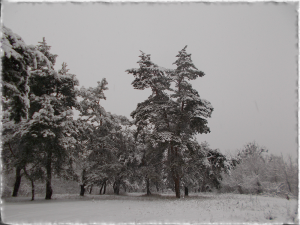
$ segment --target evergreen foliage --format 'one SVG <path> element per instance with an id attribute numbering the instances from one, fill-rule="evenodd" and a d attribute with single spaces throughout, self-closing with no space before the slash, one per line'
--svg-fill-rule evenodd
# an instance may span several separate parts
<path id="1" fill-rule="evenodd" d="M 49 69 L 52 65 L 48 58 L 34 46 L 30 45 L 26 45 L 22 38 L 18 35 L 14 33 L 3 25 L 2 30 L 3 35 L 1 40 L 2 44 L 2 49 L 4 53 L 2 57 L 2 95 L 4 98 L 3 104 L 3 108 L 9 112 L 9 119 L 16 122 L 20 122 L 22 118 L 27 118 L 28 109 L 30 105 L 28 98 L 29 89 L 30 90 L 28 82 L 31 72 L 36 66 L 37 60 L 43 62 Z"/>

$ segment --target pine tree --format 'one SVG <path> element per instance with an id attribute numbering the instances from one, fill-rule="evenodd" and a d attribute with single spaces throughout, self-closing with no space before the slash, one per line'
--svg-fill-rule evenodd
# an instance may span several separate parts
<path id="1" fill-rule="evenodd" d="M 197 92 L 188 81 L 204 76 L 204 73 L 198 70 L 193 63 L 191 59 L 191 55 L 186 53 L 186 47 L 179 52 L 175 63 L 177 67 L 175 70 L 166 69 L 156 65 L 151 61 L 150 56 L 142 52 L 139 63 L 140 68 L 127 70 L 128 73 L 133 75 L 135 79 L 132 83 L 134 88 L 142 90 L 148 88 L 152 88 L 152 94 L 147 100 L 142 103 L 138 104 L 137 109 L 130 115 L 135 119 L 135 123 L 138 128 L 138 131 L 150 125 L 153 130 L 151 143 L 156 146 L 160 143 L 167 143 L 167 160 L 166 164 L 170 174 L 174 182 L 176 197 L 180 199 L 180 181 L 184 175 L 184 167 L 185 163 L 183 157 L 188 151 L 187 145 L 192 140 L 194 135 L 211 132 L 208 127 L 206 118 L 210 118 L 213 108 L 209 102 L 201 98 Z M 171 83 L 175 83 L 175 90 L 171 89 Z M 169 96 L 168 92 L 172 92 Z"/>
<path id="2" fill-rule="evenodd" d="M 4 52 L 2 59 L 2 94 L 3 98 L 2 101 L 3 111 L 6 111 L 7 118 L 3 121 L 5 129 L 3 129 L 3 134 L 7 135 L 7 126 L 22 126 L 16 124 L 12 125 L 10 121 L 13 121 L 17 123 L 23 123 L 28 117 L 28 110 L 30 106 L 30 103 L 28 95 L 30 89 L 29 84 L 29 80 L 33 70 L 36 69 L 37 61 L 41 62 L 50 69 L 52 65 L 45 55 L 38 50 L 35 46 L 27 45 L 25 43 L 19 35 L 15 34 L 9 29 L 3 26 L 2 48 Z M 12 196 L 17 196 L 21 181 L 22 174 L 21 170 L 25 168 L 24 159 L 20 158 L 25 154 L 18 154 L 23 148 L 16 147 L 17 151 L 14 157 L 13 153 L 6 157 L 13 157 L 14 165 L 16 169 L 16 179 Z M 4 146 L 11 145 L 12 138 L 8 143 L 4 142 Z M 16 140 L 17 135 L 13 135 Z M 19 143 L 19 141 L 14 141 L 14 143 Z M 7 140 L 9 139 L 3 138 Z"/>
<path id="3" fill-rule="evenodd" d="M 137 170 L 135 175 L 139 182 L 137 183 L 146 183 L 146 187 L 147 195 L 151 195 L 150 186 L 151 188 L 151 183 L 155 184 L 157 191 L 159 190 L 159 184 L 161 183 L 162 175 L 163 161 L 162 163 L 163 155 L 163 147 L 160 145 L 153 147 L 150 141 L 151 139 L 151 134 L 152 134 L 150 129 L 144 128 L 144 129 L 135 134 L 136 144 L 136 158 L 137 166 L 136 164 Z"/>
<path id="4" fill-rule="evenodd" d="M 76 145 L 80 147 L 77 151 L 82 152 L 85 148 L 90 152 L 83 163 L 81 158 L 76 160 L 77 164 L 81 161 L 81 167 L 77 165 L 77 168 L 81 168 L 76 174 L 85 174 L 80 177 L 81 185 L 81 193 L 83 193 L 84 188 L 89 185 L 98 184 L 104 185 L 110 179 L 113 183 L 115 193 L 118 194 L 120 189 L 120 185 L 124 184 L 124 180 L 127 176 L 128 155 L 127 151 L 130 144 L 130 136 L 121 126 L 130 126 L 130 122 L 126 117 L 114 115 L 108 112 L 101 106 L 100 101 L 106 99 L 104 92 L 108 89 L 105 77 L 95 88 L 91 87 L 87 89 L 82 87 L 78 91 L 78 95 L 82 100 L 78 103 L 77 108 L 80 112 L 78 121 L 88 128 L 88 133 L 81 132 L 81 134 L 76 138 L 78 143 L 83 137 L 86 142 Z"/>
<path id="5" fill-rule="evenodd" d="M 33 122 L 34 126 L 31 127 L 31 132 L 36 132 L 40 140 L 37 142 L 35 139 L 35 143 L 40 143 L 43 147 L 40 151 L 45 151 L 44 166 L 46 170 L 46 199 L 51 199 L 52 193 L 51 181 L 53 172 L 60 173 L 63 169 L 62 167 L 67 157 L 65 144 L 68 137 L 66 133 L 67 125 L 72 118 L 72 107 L 74 107 L 76 102 L 76 97 L 75 86 L 78 85 L 78 82 L 73 74 L 69 74 L 66 63 L 62 63 L 62 69 L 57 72 L 53 69 L 53 65 L 51 68 L 45 66 L 44 62 L 37 62 L 37 66 L 29 79 L 30 91 L 30 98 L 31 106 L 29 112 L 29 117 Z M 57 55 L 52 54 L 49 52 L 50 48 L 47 44 L 44 37 L 43 41 L 37 46 L 38 50 L 44 54 L 54 66 Z"/>

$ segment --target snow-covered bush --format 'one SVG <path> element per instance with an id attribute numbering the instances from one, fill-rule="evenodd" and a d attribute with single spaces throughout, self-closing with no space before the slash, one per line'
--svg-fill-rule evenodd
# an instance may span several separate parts
<path id="1" fill-rule="evenodd" d="M 268 193 L 274 195 L 278 195 L 284 197 L 293 195 L 297 197 L 298 189 L 297 162 L 293 162 L 290 156 L 288 160 L 284 160 L 283 156 L 267 155 L 267 150 L 254 142 L 253 142 L 246 145 L 237 155 L 239 162 L 230 172 L 230 174 L 224 174 L 222 182 L 222 187 L 221 192 L 234 192 L 242 194 L 249 194 Z"/>

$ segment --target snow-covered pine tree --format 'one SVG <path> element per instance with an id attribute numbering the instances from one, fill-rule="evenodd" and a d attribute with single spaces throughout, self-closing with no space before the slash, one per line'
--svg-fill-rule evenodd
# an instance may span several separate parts
<path id="1" fill-rule="evenodd" d="M 173 90 L 170 88 L 171 84 L 171 79 L 166 75 L 170 70 L 158 66 L 151 61 L 150 55 L 143 52 L 141 52 L 140 59 L 138 62 L 140 68 L 125 70 L 130 74 L 132 74 L 135 78 L 132 84 L 135 89 L 142 90 L 149 88 L 152 90 L 152 94 L 143 102 L 138 104 L 136 109 L 130 114 L 134 119 L 137 130 L 136 137 L 139 142 L 141 163 L 140 164 L 141 169 L 140 173 L 145 177 L 148 195 L 150 193 L 149 186 L 152 177 L 154 179 L 159 177 L 158 169 L 159 165 L 154 166 L 154 160 L 152 163 L 153 156 L 155 156 L 156 162 L 162 162 L 163 153 L 167 147 L 170 141 L 174 139 L 174 137 L 171 132 L 172 121 L 168 115 L 172 114 L 172 110 L 173 102 L 171 101 L 167 92 Z"/>
<path id="2" fill-rule="evenodd" d="M 68 73 L 67 65 L 63 62 L 62 69 L 57 72 L 51 67 L 46 67 L 44 62 L 38 61 L 37 64 L 36 69 L 32 71 L 29 81 L 30 91 L 30 100 L 31 104 L 29 112 L 29 119 L 33 120 L 33 123 L 40 125 L 30 127 L 32 133 L 36 128 L 37 136 L 41 138 L 40 143 L 46 144 L 45 148 L 40 150 L 45 154 L 44 166 L 46 170 L 46 199 L 51 199 L 52 193 L 51 181 L 52 173 L 55 172 L 59 174 L 63 169 L 63 165 L 67 158 L 67 150 L 66 145 L 68 137 L 66 132 L 69 121 L 72 120 L 72 107 L 74 107 L 76 102 L 76 97 L 75 86 L 79 84 L 74 75 Z M 47 44 L 44 37 L 43 41 L 37 46 L 38 50 L 44 54 L 53 66 L 55 63 L 57 55 L 52 54 L 49 52 L 50 48 Z M 42 124 L 46 124 L 46 127 L 43 128 Z"/>
<path id="3" fill-rule="evenodd" d="M 212 149 L 210 148 L 208 142 L 204 142 L 200 144 L 201 149 L 203 149 L 205 154 L 205 160 L 203 164 L 198 166 L 201 172 L 201 178 L 199 184 L 199 185 L 201 192 L 206 192 L 208 185 L 211 189 L 213 187 L 219 189 L 221 186 L 221 182 L 223 178 L 222 175 L 224 174 L 228 174 L 230 169 L 232 168 L 231 163 L 231 161 L 223 154 L 217 149 Z"/>
<path id="4" fill-rule="evenodd" d="M 86 158 L 84 172 L 85 176 L 84 183 L 82 180 L 82 191 L 87 185 L 98 184 L 104 185 L 109 180 L 113 181 L 115 192 L 118 195 L 120 187 L 128 173 L 127 167 L 129 154 L 127 155 L 130 144 L 130 136 L 123 127 L 130 126 L 130 122 L 126 117 L 114 115 L 108 112 L 101 106 L 100 101 L 106 99 L 104 91 L 108 89 L 105 77 L 95 88 L 91 87 L 87 89 L 83 87 L 78 90 L 78 95 L 82 100 L 78 103 L 77 108 L 80 112 L 79 117 L 80 123 L 87 123 L 89 128 L 89 132 L 80 134 L 80 136 L 86 136 L 84 146 L 82 146 L 76 151 L 82 151 L 86 148 L 89 152 L 89 156 Z M 83 170 L 79 173 L 82 174 Z M 82 138 L 78 138 L 80 141 Z"/>
<path id="5" fill-rule="evenodd" d="M 16 122 L 20 122 L 22 118 L 27 118 L 28 109 L 30 105 L 28 98 L 29 89 L 28 80 L 31 75 L 31 71 L 36 67 L 36 60 L 43 61 L 47 67 L 52 67 L 51 62 L 34 46 L 30 45 L 26 45 L 22 38 L 18 35 L 14 33 L 9 29 L 7 27 L 3 26 L 1 30 L 3 35 L 1 40 L 2 44 L 2 49 L 4 53 L 2 57 L 2 95 L 6 101 L 2 102 L 4 110 L 8 108 L 10 120 L 14 120 Z"/>
<path id="6" fill-rule="evenodd" d="M 184 162 L 183 157 L 188 149 L 187 146 L 190 141 L 194 138 L 194 135 L 210 132 L 206 118 L 210 118 L 213 108 L 209 102 L 200 98 L 198 92 L 194 89 L 189 81 L 204 76 L 203 72 L 198 70 L 191 60 L 191 54 L 187 54 L 185 46 L 176 57 L 178 58 L 174 63 L 177 67 L 176 69 L 168 73 L 175 85 L 174 93 L 170 96 L 173 102 L 173 114 L 169 116 L 172 117 L 173 125 L 172 133 L 179 141 L 174 141 L 170 142 L 169 151 L 169 156 L 171 171 L 175 186 L 176 197 L 180 197 L 180 180 L 184 175 L 183 167 L 185 163 Z"/>
<path id="7" fill-rule="evenodd" d="M 28 130 L 30 126 L 30 122 L 23 120 L 16 124 L 12 121 L 7 121 L 8 118 L 5 116 L 3 117 L 2 136 L 2 151 L 3 167 L 3 171 L 10 171 L 14 168 L 16 168 L 16 180 L 13 192 L 13 196 L 16 197 L 20 185 L 21 179 L 19 179 L 23 176 L 30 180 L 32 187 L 32 200 L 34 200 L 34 180 L 43 180 L 44 176 L 42 169 L 42 157 L 40 157 L 39 151 L 37 147 L 32 145 L 28 145 Z"/>
<path id="8" fill-rule="evenodd" d="M 17 124 L 12 125 L 10 121 L 11 120 L 17 123 L 24 123 L 28 116 L 28 110 L 30 106 L 30 102 L 28 98 L 28 94 L 30 89 L 28 82 L 33 70 L 36 69 L 37 61 L 43 62 L 46 67 L 51 68 L 51 63 L 44 54 L 39 51 L 35 46 L 30 45 L 26 45 L 20 36 L 14 33 L 3 25 L 2 30 L 3 34 L 1 42 L 4 53 L 2 57 L 2 101 L 2 108 L 7 114 L 7 119 L 3 120 L 4 127 L 3 132 L 4 136 L 3 140 L 9 140 L 8 144 L 3 141 L 4 147 L 6 144 L 10 145 L 12 140 L 21 139 L 19 136 L 12 134 L 13 138 L 4 138 L 8 134 L 6 128 L 9 126 L 16 126 L 14 127 L 22 126 L 21 124 L 17 125 Z M 9 155 L 11 156 L 15 155 L 14 160 L 14 165 L 16 169 L 16 179 L 12 196 L 17 196 L 21 181 L 22 174 L 21 169 L 25 170 L 24 157 L 22 160 L 23 155 L 21 146 L 14 149 L 15 153 Z M 21 142 L 19 141 L 14 141 L 15 144 Z"/>
<path id="9" fill-rule="evenodd" d="M 144 183 L 146 184 L 146 189 L 147 195 L 151 195 L 150 187 L 153 186 L 150 184 L 155 184 L 157 192 L 159 189 L 159 185 L 162 179 L 163 157 L 163 153 L 164 147 L 159 145 L 153 147 L 151 143 L 151 130 L 144 126 L 144 129 L 139 131 L 135 136 L 136 142 L 136 153 L 135 151 L 137 161 L 135 177 L 136 177 L 139 184 Z"/>
<path id="10" fill-rule="evenodd" d="M 90 181 L 88 176 L 89 170 L 91 166 L 91 162 L 89 160 L 89 156 L 92 150 L 89 149 L 90 145 L 90 138 L 92 137 L 91 133 L 94 129 L 93 125 L 79 118 L 77 120 L 69 121 L 71 122 L 68 127 L 68 131 L 69 137 L 67 145 L 68 151 L 68 159 L 67 168 L 63 176 L 67 180 L 74 180 L 78 182 L 80 186 L 80 195 L 84 197 L 85 189 L 86 185 L 88 185 Z"/>
<path id="11" fill-rule="evenodd" d="M 191 59 L 191 55 L 186 53 L 186 47 L 179 52 L 175 63 L 177 67 L 175 70 L 165 69 L 154 64 L 151 60 L 149 55 L 142 53 L 139 63 L 140 68 L 127 70 L 128 73 L 133 75 L 135 79 L 132 83 L 134 88 L 142 90 L 148 88 L 152 88 L 152 94 L 146 101 L 139 103 L 136 110 L 132 112 L 131 116 L 135 119 L 135 123 L 140 131 L 145 126 L 152 125 L 153 130 L 151 143 L 155 146 L 159 143 L 168 143 L 167 161 L 166 165 L 174 182 L 176 197 L 180 199 L 180 181 L 184 174 L 184 156 L 188 150 L 187 145 L 193 138 L 195 134 L 211 132 L 208 127 L 206 118 L 210 117 L 213 110 L 213 108 L 209 102 L 201 98 L 197 92 L 188 81 L 204 76 L 204 73 L 198 70 L 193 63 Z M 172 82 L 175 83 L 175 88 L 173 91 L 170 87 Z M 166 94 L 169 90 L 173 93 L 170 95 Z"/>

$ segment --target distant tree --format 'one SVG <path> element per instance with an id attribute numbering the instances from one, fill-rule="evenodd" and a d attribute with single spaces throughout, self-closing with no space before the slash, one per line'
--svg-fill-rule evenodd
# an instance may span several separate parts
<path id="1" fill-rule="evenodd" d="M 110 177 L 112 177 L 114 193 L 118 195 L 121 186 L 124 188 L 125 192 L 130 185 L 130 178 L 134 175 L 135 157 L 135 149 L 136 149 L 133 135 L 133 131 L 129 128 L 130 126 L 129 124 L 116 133 L 115 144 L 115 150 L 113 155 L 113 159 L 109 166 L 109 171 Z"/>
<path id="2" fill-rule="evenodd" d="M 111 123 L 109 119 L 110 114 L 106 112 L 104 108 L 100 105 L 100 101 L 106 99 L 104 91 L 108 89 L 105 77 L 95 88 L 91 87 L 87 89 L 82 87 L 77 92 L 77 96 L 81 99 L 77 104 L 76 108 L 80 112 L 79 117 L 75 123 L 72 135 L 75 143 L 71 152 L 71 170 L 73 173 L 73 179 L 77 180 L 80 184 L 81 189 L 79 194 L 83 197 L 86 187 L 102 179 L 106 176 L 103 172 L 96 173 L 95 170 L 96 163 L 94 159 L 96 152 L 99 152 L 99 149 L 102 149 L 101 156 L 106 157 L 102 154 L 106 151 L 102 148 L 109 145 L 110 141 L 108 137 L 110 135 Z"/>
<path id="3" fill-rule="evenodd" d="M 157 191 L 159 191 L 159 185 L 161 182 L 162 177 L 163 161 L 163 147 L 159 146 L 153 147 L 151 143 L 150 144 L 151 138 L 151 129 L 144 128 L 143 130 L 136 134 L 136 142 L 137 146 L 136 150 L 136 154 L 138 154 L 138 158 L 137 171 L 136 175 L 139 180 L 139 183 L 144 182 L 146 185 L 146 191 L 147 195 L 151 195 L 151 189 L 150 191 L 151 183 L 155 186 Z"/>
<path id="4" fill-rule="evenodd" d="M 192 187 L 199 187 L 201 183 L 201 181 L 203 181 L 204 172 L 209 165 L 208 161 L 206 157 L 207 153 L 207 149 L 205 148 L 203 143 L 199 145 L 199 144 L 195 139 L 194 141 L 190 141 L 187 146 L 188 150 L 188 154 L 186 154 L 184 158 L 185 164 L 184 172 L 185 176 L 182 178 L 182 182 L 184 187 L 185 196 L 189 196 L 189 188 Z"/>
<path id="5" fill-rule="evenodd" d="M 184 157 L 185 163 L 185 175 L 182 180 L 184 187 L 186 196 L 188 195 L 189 187 L 191 187 L 199 189 L 203 192 L 207 191 L 207 187 L 214 187 L 218 189 L 220 188 L 221 183 L 220 183 L 223 178 L 222 173 L 228 173 L 231 168 L 231 163 L 218 149 L 212 150 L 207 142 L 202 142 L 200 145 L 196 140 L 188 144 L 189 153 Z"/>
<path id="6" fill-rule="evenodd" d="M 285 192 L 290 194 L 297 195 L 298 191 L 298 178 L 297 173 L 298 169 L 297 162 L 292 160 L 291 156 L 284 158 L 282 154 L 280 155 L 282 156 L 278 156 L 271 154 L 266 160 L 266 173 L 265 180 L 269 182 L 274 184 L 273 187 L 273 191 L 280 192 L 286 191 Z"/>
<path id="7" fill-rule="evenodd" d="M 206 191 L 206 185 L 208 184 L 218 189 L 221 187 L 221 182 L 223 178 L 221 173 L 228 173 L 231 168 L 230 163 L 227 159 L 225 155 L 224 155 L 217 149 L 214 150 L 210 149 L 207 153 L 207 159 L 209 163 L 209 166 L 204 169 L 201 191 Z"/>
<path id="8" fill-rule="evenodd" d="M 85 187 L 90 183 L 90 177 L 88 176 L 89 170 L 91 165 L 89 161 L 89 156 L 92 150 L 89 149 L 89 143 L 91 136 L 91 132 L 93 132 L 93 125 L 81 120 L 79 117 L 77 120 L 73 120 L 71 125 L 69 127 L 69 143 L 67 144 L 68 148 L 68 153 L 67 168 L 63 176 L 66 180 L 74 180 L 78 182 L 80 186 L 80 196 L 84 196 L 85 191 Z"/>
<path id="9" fill-rule="evenodd" d="M 79 137 L 75 138 L 78 146 L 76 152 L 88 151 L 87 157 L 82 157 L 76 156 L 73 162 L 73 168 L 76 164 L 77 171 L 77 175 L 80 179 L 81 189 L 81 195 L 83 195 L 85 187 L 95 184 L 101 184 L 100 195 L 102 192 L 102 187 L 105 191 L 106 184 L 108 180 L 112 181 L 115 194 L 119 194 L 120 186 L 121 185 L 125 186 L 125 181 L 128 176 L 129 171 L 128 168 L 128 158 L 133 150 L 132 136 L 126 127 L 131 125 L 128 119 L 123 116 L 114 115 L 108 112 L 101 106 L 100 101 L 106 99 L 104 91 L 108 89 L 106 79 L 102 79 L 95 88 L 91 87 L 87 89 L 83 87 L 78 91 L 78 97 L 83 100 L 78 103 L 77 108 L 80 112 L 78 122 L 85 124 L 83 127 L 87 127 L 89 131 L 78 133 Z M 82 129 L 81 127 L 76 130 Z"/>
<path id="10" fill-rule="evenodd" d="M 266 156 L 265 154 L 269 151 L 265 148 L 260 146 L 255 142 L 251 142 L 246 144 L 243 149 L 239 151 L 236 158 L 238 159 L 237 161 L 239 162 L 234 169 L 230 171 L 230 176 L 225 179 L 224 184 L 230 186 L 230 187 L 238 190 L 242 194 L 248 192 L 254 192 L 258 193 L 262 192 L 262 182 L 266 177 L 267 168 L 266 163 Z"/>

